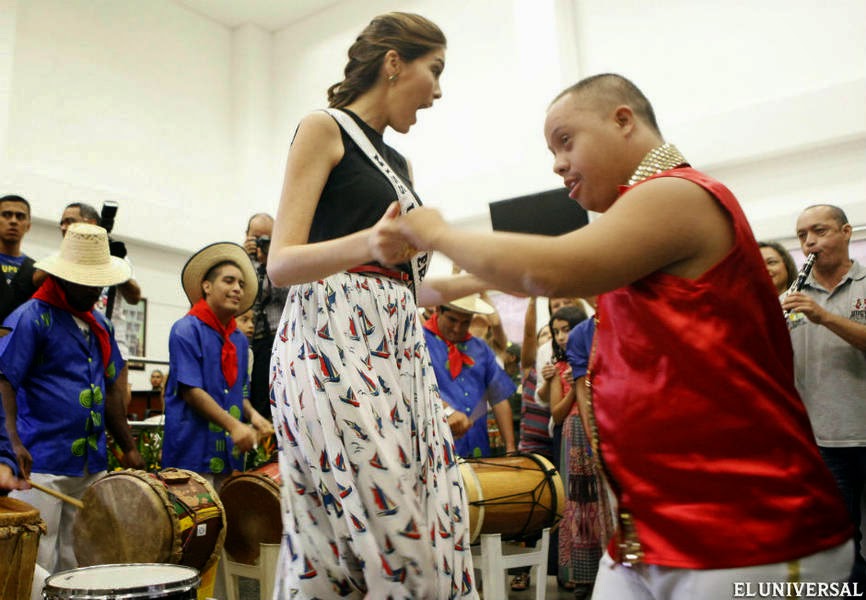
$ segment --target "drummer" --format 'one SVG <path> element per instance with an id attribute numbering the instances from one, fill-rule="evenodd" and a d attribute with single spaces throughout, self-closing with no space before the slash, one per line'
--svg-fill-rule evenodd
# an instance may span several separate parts
<path id="1" fill-rule="evenodd" d="M 187 469 L 200 474 L 216 487 L 234 470 L 243 470 L 243 453 L 253 449 L 260 437 L 274 433 L 271 423 L 257 412 L 249 402 L 248 345 L 246 337 L 237 328 L 235 317 L 251 308 L 257 293 L 256 274 L 243 248 L 235 243 L 224 242 L 208 245 L 191 257 L 184 267 L 181 277 L 184 290 L 192 305 L 190 312 L 172 326 L 169 338 L 169 376 L 165 394 L 165 434 L 163 450 L 163 466 Z"/>
<path id="2" fill-rule="evenodd" d="M 458 456 L 466 458 L 486 457 L 490 455 L 490 445 L 487 424 L 488 403 L 492 408 L 493 414 L 504 441 L 506 453 L 516 451 L 510 403 L 506 401 L 516 388 L 507 372 L 498 364 L 494 353 L 487 343 L 468 332 L 474 314 L 488 315 L 496 311 L 492 306 L 474 294 L 438 307 L 436 311 L 424 324 L 425 335 L 440 393 L 447 406 L 445 412 L 455 440 L 455 450 Z"/>
<path id="3" fill-rule="evenodd" d="M 123 391 L 118 383 L 125 365 L 118 349 L 110 322 L 92 309 L 103 287 L 121 283 L 130 277 L 129 267 L 123 260 L 110 256 L 107 233 L 102 227 L 81 223 L 72 225 L 61 243 L 60 253 L 34 265 L 49 275 L 32 298 L 13 312 L 3 324 L 12 331 L 0 341 L 0 386 L 9 436 L 23 477 L 69 496 L 80 498 L 91 484 L 105 473 L 107 466 L 106 427 L 123 452 L 125 466 L 144 468 L 144 463 L 134 444 L 123 409 Z M 75 507 L 35 489 L 11 493 L 17 498 L 35 507 L 47 525 L 47 533 L 40 540 L 37 563 L 49 573 L 77 567 L 72 544 Z"/>
<path id="4" fill-rule="evenodd" d="M 9 490 L 24 489 L 28 487 L 24 479 L 19 477 L 19 471 L 16 458 L 9 439 L 5 425 L 5 413 L 0 410 L 0 495 L 5 495 L 4 491 Z"/>

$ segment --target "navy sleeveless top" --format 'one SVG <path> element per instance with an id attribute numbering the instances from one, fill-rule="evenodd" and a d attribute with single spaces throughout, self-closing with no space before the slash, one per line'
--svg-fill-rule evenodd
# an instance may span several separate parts
<path id="1" fill-rule="evenodd" d="M 345 154 L 331 172 L 324 187 L 312 221 L 308 242 L 313 243 L 338 238 L 372 226 L 380 219 L 391 202 L 398 198 L 391 183 L 341 127 L 340 131 Z M 340 109 L 351 117 L 359 126 L 378 152 L 388 163 L 394 172 L 411 188 L 406 159 L 394 149 L 384 143 L 383 136 L 349 110 Z M 401 271 L 412 275 L 411 266 L 407 263 L 396 266 Z"/>

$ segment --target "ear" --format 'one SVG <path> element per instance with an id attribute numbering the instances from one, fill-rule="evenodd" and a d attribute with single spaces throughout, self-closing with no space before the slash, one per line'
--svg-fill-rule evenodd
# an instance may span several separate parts
<path id="1" fill-rule="evenodd" d="M 396 50 L 390 48 L 386 53 L 383 59 L 383 70 L 386 77 L 396 74 L 399 74 L 403 62 Z"/>
<path id="2" fill-rule="evenodd" d="M 846 224 L 842 226 L 841 230 L 843 234 L 848 241 L 851 237 L 853 232 L 853 229 L 850 223 L 846 223 Z"/>
<path id="3" fill-rule="evenodd" d="M 631 108 L 627 105 L 619 105 L 614 112 L 614 118 L 619 128 L 623 130 L 623 133 L 627 135 L 632 132 L 636 124 L 636 118 Z"/>
<path id="4" fill-rule="evenodd" d="M 203 297 L 206 299 L 212 292 L 213 286 L 212 282 L 207 280 L 203 280 L 201 288 L 202 286 Z"/>

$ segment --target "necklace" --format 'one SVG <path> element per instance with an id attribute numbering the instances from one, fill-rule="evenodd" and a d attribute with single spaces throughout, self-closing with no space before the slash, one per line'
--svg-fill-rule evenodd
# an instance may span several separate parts
<path id="1" fill-rule="evenodd" d="M 631 177 L 628 182 L 629 187 L 634 185 L 652 176 L 662 172 L 679 166 L 688 165 L 688 161 L 673 144 L 666 143 L 661 146 L 655 148 L 646 154 Z"/>

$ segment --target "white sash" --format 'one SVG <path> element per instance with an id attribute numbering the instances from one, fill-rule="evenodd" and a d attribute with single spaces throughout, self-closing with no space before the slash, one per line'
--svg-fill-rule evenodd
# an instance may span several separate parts
<path id="1" fill-rule="evenodd" d="M 388 179 L 396 192 L 402 215 L 421 205 L 420 201 L 397 174 L 390 167 L 386 161 L 382 158 L 369 139 L 353 118 L 346 113 L 337 109 L 329 108 L 324 110 L 333 117 L 371 161 Z M 426 273 L 429 263 L 429 252 L 419 252 L 410 261 L 412 272 L 412 290 L 417 294 L 417 289 Z"/>

